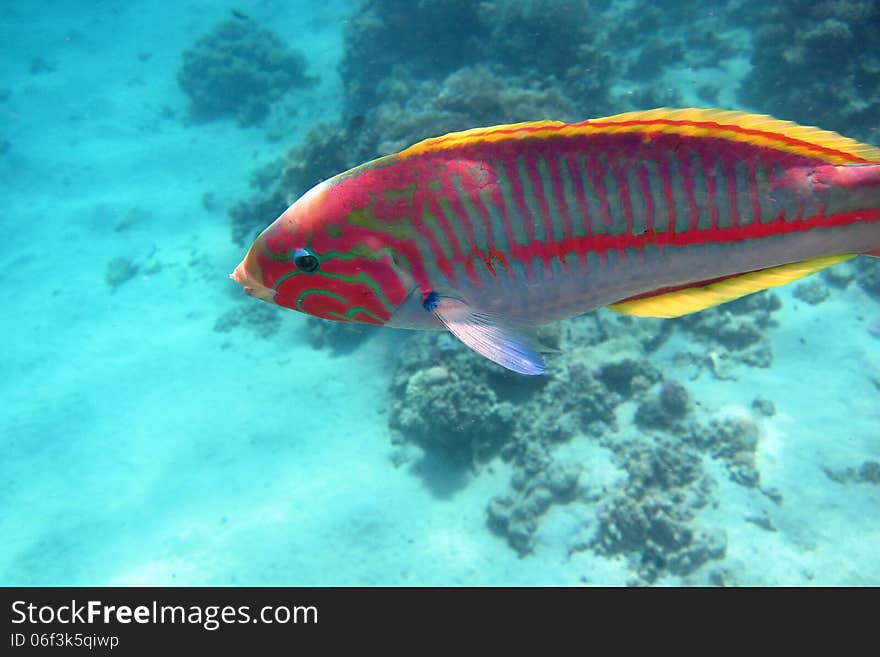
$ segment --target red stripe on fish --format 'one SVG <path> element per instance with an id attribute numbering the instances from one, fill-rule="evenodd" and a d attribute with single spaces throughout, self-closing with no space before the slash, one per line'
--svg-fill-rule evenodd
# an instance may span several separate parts
<path id="1" fill-rule="evenodd" d="M 815 229 L 832 228 L 850 225 L 859 222 L 869 222 L 880 221 L 880 209 L 874 209 L 812 218 L 796 222 L 784 222 L 782 212 L 774 223 L 739 226 L 674 233 L 668 232 L 649 235 L 595 235 L 590 238 L 574 238 L 565 241 L 558 246 L 564 253 L 577 252 L 584 250 L 602 255 L 610 251 L 621 251 L 628 248 L 642 249 L 648 245 L 660 247 L 682 247 L 695 245 L 732 243 L 773 236 L 807 231 Z"/>
<path id="2" fill-rule="evenodd" d="M 534 152 L 525 155 L 524 160 L 527 177 L 531 185 L 533 194 L 538 207 L 538 216 L 536 219 L 540 220 L 544 236 L 544 241 L 548 243 L 553 242 L 553 233 L 548 203 L 544 195 L 543 178 L 538 167 L 539 153 Z M 544 265 L 546 268 L 547 264 L 545 261 Z"/>
<path id="3" fill-rule="evenodd" d="M 491 205 L 501 223 L 501 228 L 506 240 L 508 254 L 513 258 L 513 249 L 515 245 L 511 218 L 509 215 L 508 208 L 504 202 L 501 190 L 497 182 L 497 173 L 495 173 L 494 184 L 489 188 Z M 480 206 L 489 218 L 490 224 L 495 224 L 492 220 L 492 213 L 490 209 L 486 207 L 483 201 L 483 195 L 478 192 L 477 196 L 480 202 Z M 505 266 L 511 276 L 513 272 L 508 261 Z M 527 268 L 530 268 L 530 263 L 527 263 Z"/>
<path id="4" fill-rule="evenodd" d="M 667 213 L 667 224 L 666 231 L 671 232 L 675 231 L 677 217 L 675 201 L 673 195 L 671 175 L 668 158 L 662 156 L 657 160 L 658 174 L 660 176 Z"/>
<path id="5" fill-rule="evenodd" d="M 628 176 L 629 169 L 618 166 L 612 166 L 612 172 L 616 182 L 626 228 L 626 234 L 633 234 L 633 210 L 630 195 Z M 620 257 L 623 257 L 623 252 Z"/>
<path id="6" fill-rule="evenodd" d="M 608 172 L 608 167 L 601 164 L 602 154 L 590 152 L 585 160 L 586 172 L 589 180 L 599 199 L 599 214 L 604 226 L 610 228 L 613 223 L 610 208 L 607 187 L 605 183 L 605 175 L 603 172 Z"/>
<path id="7" fill-rule="evenodd" d="M 569 176 L 572 182 L 574 198 L 580 213 L 580 220 L 586 237 L 592 235 L 592 219 L 587 206 L 584 189 L 584 183 L 577 161 L 578 156 L 574 154 L 563 157 L 568 167 Z M 586 252 L 582 251 L 577 253 L 579 265 L 587 270 L 586 256 Z M 574 238 L 574 231 L 572 230 L 569 237 Z"/>
<path id="8" fill-rule="evenodd" d="M 757 165 L 754 160 L 748 160 L 748 187 L 750 202 L 752 213 L 752 223 L 760 223 L 761 219 L 762 210 L 757 187 L 757 173 L 756 169 Z"/>
<path id="9" fill-rule="evenodd" d="M 694 177 L 689 154 L 683 151 L 676 151 L 678 157 L 677 162 L 678 171 L 687 201 L 688 214 L 689 220 L 689 230 L 694 231 L 698 231 L 699 213 L 699 209 L 697 205 L 694 186 Z"/>
<path id="10" fill-rule="evenodd" d="M 714 229 L 719 227 L 719 213 L 716 201 L 716 184 L 715 171 L 716 163 L 712 160 L 710 154 L 700 154 L 700 161 L 707 188 L 707 203 L 710 214 L 710 228 Z"/>
<path id="11" fill-rule="evenodd" d="M 562 222 L 561 229 L 563 240 L 573 236 L 572 221 L 569 213 L 568 200 L 565 195 L 565 192 L 562 175 L 562 167 L 567 165 L 558 157 L 550 157 L 547 159 L 549 174 L 551 178 L 552 182 L 555 201 Z M 568 269 L 568 262 L 561 253 L 559 257 L 563 266 Z"/>
<path id="12" fill-rule="evenodd" d="M 654 200 L 650 185 L 649 176 L 649 172 L 643 167 L 638 167 L 637 174 L 640 193 L 645 203 L 645 232 L 651 235 L 654 231 Z"/>
<path id="13" fill-rule="evenodd" d="M 514 163 L 502 164 L 503 174 L 506 178 L 510 187 L 514 206 L 519 217 L 519 221 L 526 235 L 526 245 L 521 245 L 514 241 L 510 243 L 509 248 L 512 255 L 525 266 L 529 280 L 533 278 L 534 274 L 532 260 L 530 256 L 530 249 L 539 243 L 535 240 L 531 214 L 526 203 L 517 165 L 514 160 Z M 517 218 L 508 213 L 507 218 L 511 224 Z"/>
<path id="14" fill-rule="evenodd" d="M 740 223 L 739 210 L 739 202 L 737 194 L 737 162 L 728 157 L 721 157 L 721 164 L 722 170 L 726 179 L 727 187 L 727 198 L 731 221 L 731 226 L 736 226 Z"/>

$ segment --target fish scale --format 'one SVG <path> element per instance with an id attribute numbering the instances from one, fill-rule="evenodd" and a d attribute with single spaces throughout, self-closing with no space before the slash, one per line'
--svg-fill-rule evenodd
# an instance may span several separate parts
<path id="1" fill-rule="evenodd" d="M 691 109 L 637 112 L 572 124 L 546 121 L 481 128 L 430 139 L 325 181 L 299 199 L 259 236 L 232 276 L 259 299 L 329 319 L 375 323 L 408 328 L 446 328 L 475 350 L 509 368 L 532 375 L 544 371 L 544 362 L 529 328 L 603 306 L 634 315 L 677 316 L 804 276 L 855 254 L 880 252 L 880 150 L 831 133 L 741 112 Z M 296 263 L 303 252 L 321 265 L 307 270 Z"/>

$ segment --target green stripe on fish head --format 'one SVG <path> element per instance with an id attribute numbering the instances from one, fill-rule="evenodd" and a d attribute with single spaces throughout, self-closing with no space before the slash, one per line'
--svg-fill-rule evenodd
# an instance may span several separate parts
<path id="1" fill-rule="evenodd" d="M 317 185 L 295 202 L 258 237 L 233 276 L 252 296 L 317 317 L 339 321 L 385 324 L 406 297 L 411 285 L 408 260 L 387 231 L 380 230 L 386 226 L 372 215 L 373 195 L 364 195 L 363 186 L 357 184 L 352 176 L 345 174 Z M 375 220 L 373 227 L 364 225 L 365 216 Z"/>

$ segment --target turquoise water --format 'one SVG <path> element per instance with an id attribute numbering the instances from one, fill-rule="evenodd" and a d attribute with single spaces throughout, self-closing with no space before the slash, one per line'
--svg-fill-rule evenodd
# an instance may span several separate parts
<path id="1" fill-rule="evenodd" d="M 4 3 L 0 10 L 0 184 L 6 205 L 0 261 L 5 277 L 0 422 L 0 583 L 7 585 L 199 585 L 628 584 L 880 584 L 880 435 L 880 340 L 870 328 L 880 315 L 878 262 L 864 258 L 736 308 L 688 321 L 623 320 L 606 310 L 567 323 L 546 384 L 498 374 L 444 337 L 371 329 L 355 334 L 327 332 L 296 313 L 259 306 L 228 279 L 255 231 L 271 222 L 304 187 L 347 166 L 449 130 L 507 121 L 547 118 L 575 119 L 656 106 L 718 106 L 764 112 L 879 143 L 880 81 L 861 33 L 878 27 L 875 3 L 847 3 L 849 14 L 809 14 L 790 1 L 771 18 L 748 15 L 748 3 L 732 1 L 708 14 L 696 3 L 659 3 L 659 14 L 635 2 L 428 3 L 419 15 L 405 2 L 183 2 Z M 301 60 L 266 90 L 229 77 L 214 106 L 195 94 L 212 94 L 211 76 L 234 66 L 236 52 L 198 42 L 225 21 Z M 187 53 L 212 49 L 214 60 L 200 60 L 188 86 L 178 81 Z M 807 81 L 812 56 L 833 64 L 838 77 Z M 673 397 L 688 398 L 679 415 Z M 857 56 L 844 44 L 861 42 Z"/>

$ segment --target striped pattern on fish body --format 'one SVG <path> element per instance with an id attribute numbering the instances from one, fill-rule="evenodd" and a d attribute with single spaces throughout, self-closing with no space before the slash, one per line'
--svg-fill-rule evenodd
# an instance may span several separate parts
<path id="1" fill-rule="evenodd" d="M 417 328 L 448 328 L 471 347 L 505 365 L 504 344 L 511 343 L 518 359 L 541 361 L 522 329 L 610 304 L 624 312 L 672 317 L 807 274 L 846 255 L 880 250 L 880 151 L 837 135 L 757 116 L 716 110 L 656 110 L 570 124 L 547 121 L 477 129 L 426 140 L 398 154 L 372 161 L 319 185 L 294 204 L 262 234 L 233 276 L 260 298 L 326 318 Z M 303 249 L 320 260 L 320 271 L 305 272 L 292 265 L 293 255 Z"/>

